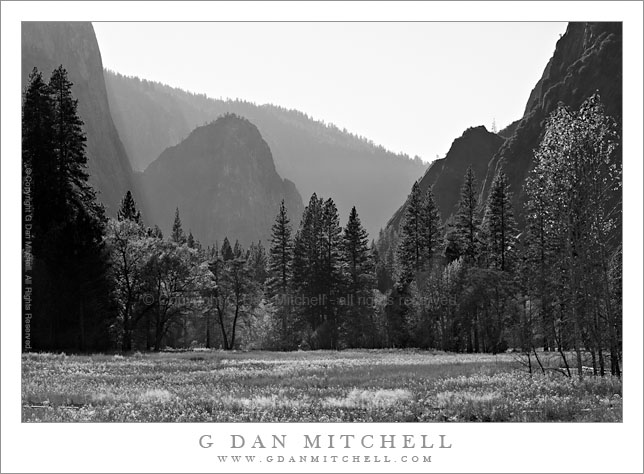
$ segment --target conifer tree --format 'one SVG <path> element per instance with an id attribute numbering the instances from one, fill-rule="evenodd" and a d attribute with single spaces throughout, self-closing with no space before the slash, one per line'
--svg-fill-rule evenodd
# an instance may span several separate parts
<path id="1" fill-rule="evenodd" d="M 293 285 L 297 295 L 303 300 L 321 295 L 322 289 L 320 282 L 321 266 L 321 251 L 320 242 L 323 200 L 314 193 L 311 197 L 302 217 L 299 229 L 296 233 L 294 240 L 293 279 Z M 310 332 L 314 332 L 322 322 L 323 315 L 321 305 L 301 305 L 299 311 L 302 322 L 306 323 Z"/>
<path id="2" fill-rule="evenodd" d="M 398 259 L 400 266 L 400 278 L 405 283 L 409 283 L 414 276 L 414 274 L 422 269 L 424 257 L 425 225 L 425 212 L 419 183 L 418 181 L 413 184 L 411 193 L 408 199 L 403 220 L 398 250 Z"/>
<path id="3" fill-rule="evenodd" d="M 141 218 L 140 211 L 136 207 L 136 203 L 129 189 L 125 195 L 121 202 L 120 208 L 117 214 L 118 221 L 129 220 L 141 225 Z"/>
<path id="4" fill-rule="evenodd" d="M 196 248 L 196 245 L 194 237 L 190 229 L 187 239 L 187 246 L 190 248 Z"/>
<path id="5" fill-rule="evenodd" d="M 342 246 L 343 258 L 347 273 L 347 309 L 344 316 L 343 329 L 346 344 L 350 347 L 359 347 L 363 339 L 368 320 L 368 316 L 372 309 L 370 303 L 372 291 L 375 283 L 373 256 L 370 251 L 367 231 L 362 226 L 355 207 L 353 207 L 350 213 L 348 222 L 344 230 Z"/>
<path id="6" fill-rule="evenodd" d="M 22 239 L 24 282 L 32 277 L 33 300 L 33 312 L 43 311 L 44 320 L 31 331 L 31 341 L 23 337 L 23 350 L 29 350 L 43 348 L 48 338 L 45 327 L 52 327 L 57 316 L 55 311 L 44 312 L 48 306 L 55 306 L 56 290 L 46 292 L 50 279 L 57 280 L 53 273 L 48 272 L 46 260 L 52 255 L 48 250 L 48 245 L 56 245 L 48 234 L 61 214 L 59 195 L 53 185 L 60 180 L 56 177 L 57 169 L 53 143 L 53 105 L 48 84 L 44 81 L 41 73 L 35 67 L 29 77 L 29 82 L 24 95 L 22 113 L 22 132 L 23 194 L 22 205 L 23 214 Z M 23 309 L 23 318 L 27 316 L 26 305 L 22 305 Z"/>
<path id="7" fill-rule="evenodd" d="M 33 206 L 23 209 L 31 214 L 27 223 L 31 225 L 31 236 L 33 240 L 33 252 L 37 257 L 46 253 L 41 245 L 47 245 L 47 239 L 39 238 L 47 229 L 51 228 L 52 222 L 61 217 L 60 200 L 60 194 L 53 185 L 61 179 L 57 177 L 58 169 L 54 153 L 53 132 L 53 123 L 54 107 L 48 84 L 43 80 L 42 73 L 34 68 L 29 77 L 29 83 L 25 92 L 22 117 L 22 145 L 23 177 L 30 185 L 22 188 L 30 191 L 29 195 L 25 194 L 22 202 L 31 202 Z"/>
<path id="8" fill-rule="evenodd" d="M 424 232 L 424 240 L 423 245 L 425 249 L 425 260 L 426 268 L 429 270 L 434 257 L 442 243 L 442 230 L 439 210 L 436 204 L 431 186 L 430 186 L 425 195 L 423 204 L 424 216 L 423 220 Z"/>
<path id="9" fill-rule="evenodd" d="M 173 222 L 171 238 L 172 241 L 180 245 L 186 243 L 186 238 L 183 230 L 179 212 L 179 208 L 177 206 L 175 213 L 174 222 Z"/>
<path id="10" fill-rule="evenodd" d="M 323 293 L 327 297 L 323 305 L 325 313 L 325 320 L 327 324 L 329 333 L 329 344 L 331 349 L 339 349 L 339 330 L 341 325 L 339 308 L 337 302 L 343 291 L 343 265 L 341 253 L 342 229 L 339 223 L 339 217 L 336 205 L 330 197 L 324 203 L 322 218 L 321 247 L 322 251 L 322 267 L 321 278 Z"/>
<path id="11" fill-rule="evenodd" d="M 249 255 L 248 260 L 248 264 L 253 281 L 257 284 L 259 288 L 263 289 L 267 278 L 267 258 L 265 249 L 261 241 L 256 242 L 258 243 L 251 243 L 248 253 Z"/>
<path id="12" fill-rule="evenodd" d="M 480 250 L 479 233 L 480 223 L 478 205 L 478 192 L 475 175 L 470 165 L 466 172 L 460 194 L 460 198 L 455 218 L 454 230 L 456 234 L 456 238 L 460 246 L 460 254 L 465 257 L 467 263 L 472 264 L 476 262 Z"/>
<path id="13" fill-rule="evenodd" d="M 72 94 L 72 84 L 67 78 L 67 71 L 61 66 L 52 72 L 48 85 L 44 84 L 41 74 L 36 70 L 32 72 L 23 105 L 23 151 L 26 165 L 30 167 L 34 181 L 34 255 L 35 259 L 34 294 L 39 294 L 39 300 L 34 303 L 34 312 L 43 315 L 39 329 L 34 334 L 34 349 L 69 349 L 82 350 L 107 348 L 109 282 L 107 276 L 107 255 L 103 244 L 106 222 L 103 206 L 96 201 L 96 195 L 88 180 L 83 123 L 77 112 L 77 101 Z"/>
<path id="14" fill-rule="evenodd" d="M 340 313 L 335 301 L 342 292 L 343 278 L 343 263 L 341 257 L 341 230 L 336 206 L 332 199 L 324 200 L 313 194 L 304 212 L 299 229 L 294 240 L 293 281 L 297 296 L 307 300 L 315 299 L 313 304 L 304 305 L 299 309 L 300 317 L 309 325 L 309 345 L 318 348 L 338 348 Z"/>
<path id="15" fill-rule="evenodd" d="M 71 200 L 73 195 L 77 196 L 87 206 L 87 210 L 92 213 L 99 212 L 95 199 L 95 192 L 88 182 L 87 163 L 87 156 L 85 152 L 86 135 L 83 129 L 83 123 L 77 112 L 78 101 L 73 97 L 71 88 L 73 84 L 68 79 L 67 72 L 62 65 L 53 71 L 49 83 L 49 88 L 52 94 L 54 105 L 54 144 L 57 157 L 57 165 L 60 172 L 58 178 L 63 181 L 58 183 L 64 191 L 67 201 Z"/>
<path id="16" fill-rule="evenodd" d="M 506 174 L 501 169 L 494 178 L 486 206 L 482 227 L 482 233 L 484 241 L 484 245 L 488 266 L 496 270 L 505 271 L 511 270 L 516 256 L 516 239 L 518 232 L 513 213 L 511 195 Z"/>
<path id="17" fill-rule="evenodd" d="M 282 200 L 275 222 L 272 227 L 271 244 L 269 252 L 267 290 L 269 297 L 273 299 L 276 309 L 276 315 L 279 326 L 277 339 L 281 347 L 290 348 L 294 346 L 293 336 L 294 325 L 291 300 L 292 290 L 291 283 L 293 272 L 293 240 L 291 236 L 291 227 L 284 201 Z"/>
<path id="18" fill-rule="evenodd" d="M 292 274 L 293 246 L 291 235 L 291 227 L 284 201 L 282 200 L 278 214 L 272 228 L 271 244 L 269 257 L 268 268 L 269 278 L 268 291 L 271 296 L 287 295 Z"/>
<path id="19" fill-rule="evenodd" d="M 234 259 L 235 255 L 229 241 L 227 237 L 225 237 L 220 251 L 221 255 L 221 257 L 224 261 L 228 261 Z"/>
<path id="20" fill-rule="evenodd" d="M 241 245 L 237 239 L 236 240 L 233 248 L 233 252 L 234 258 L 239 258 L 243 257 L 243 249 Z"/>

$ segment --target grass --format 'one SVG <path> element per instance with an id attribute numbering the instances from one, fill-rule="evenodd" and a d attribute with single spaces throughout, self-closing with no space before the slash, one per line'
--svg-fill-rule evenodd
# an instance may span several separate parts
<path id="1" fill-rule="evenodd" d="M 513 355 L 471 355 L 405 350 L 362 350 L 340 352 L 322 351 L 286 353 L 201 351 L 146 354 L 73 356 L 49 354 L 24 354 L 22 361 L 22 419 L 26 422 L 304 422 L 352 421 L 373 422 L 453 421 L 458 422 L 487 421 L 498 422 L 589 421 L 618 422 L 622 420 L 622 384 L 620 379 L 611 377 L 567 378 L 554 371 L 530 376 Z"/>

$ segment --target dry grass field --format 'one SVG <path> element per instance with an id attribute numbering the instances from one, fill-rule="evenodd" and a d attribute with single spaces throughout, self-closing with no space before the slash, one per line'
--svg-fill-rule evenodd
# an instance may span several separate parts
<path id="1" fill-rule="evenodd" d="M 568 378 L 555 371 L 530 375 L 515 355 L 448 354 L 428 351 L 361 350 L 340 352 L 322 351 L 288 353 L 204 351 L 117 355 L 24 354 L 22 361 L 22 419 L 26 422 L 397 422 L 449 421 L 454 422 L 507 422 L 590 421 L 617 422 L 622 420 L 622 380 L 611 377 Z M 543 360 L 555 367 L 558 362 L 543 355 Z"/>

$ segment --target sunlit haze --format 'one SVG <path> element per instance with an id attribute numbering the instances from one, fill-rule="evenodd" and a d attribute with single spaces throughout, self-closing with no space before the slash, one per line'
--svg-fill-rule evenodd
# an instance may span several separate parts
<path id="1" fill-rule="evenodd" d="M 215 98 L 237 98 L 261 104 L 268 103 L 299 110 L 316 119 L 331 123 L 372 140 L 393 151 L 417 155 L 427 162 L 446 154 L 453 140 L 470 126 L 485 125 L 489 130 L 494 120 L 499 130 L 522 116 L 527 99 L 553 52 L 557 41 L 566 28 L 566 23 L 253 23 L 119 23 L 101 22 L 94 25 L 105 67 L 120 73 L 156 81 Z"/>

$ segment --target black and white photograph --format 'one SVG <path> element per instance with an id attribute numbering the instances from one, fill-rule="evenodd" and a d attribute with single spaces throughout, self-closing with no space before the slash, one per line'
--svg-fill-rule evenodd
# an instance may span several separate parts
<path id="1" fill-rule="evenodd" d="M 437 20 L 411 11 L 433 4 L 421 1 L 400 18 L 281 16 L 274 11 L 259 19 L 249 1 L 232 16 L 218 15 L 218 2 L 196 2 L 176 17 L 157 19 L 150 9 L 183 10 L 171 2 L 144 2 L 143 14 L 118 15 L 127 2 L 108 2 L 98 14 L 29 16 L 29 2 L 12 19 L 11 46 L 3 33 L 3 226 L 3 340 L 12 339 L 12 383 L 19 398 L 11 400 L 12 419 L 27 433 L 68 433 L 75 441 L 86 427 L 109 438 L 101 440 L 103 456 L 117 455 L 109 440 L 128 430 L 176 432 L 177 457 L 211 458 L 200 472 L 328 472 L 493 471 L 504 449 L 489 438 L 488 458 L 459 468 L 456 458 L 469 457 L 460 433 L 487 427 L 512 438 L 512 430 L 544 427 L 518 445 L 528 454 L 563 449 L 571 472 L 589 472 L 600 450 L 598 434 L 571 441 L 556 433 L 564 426 L 579 434 L 629 430 L 641 457 L 642 202 L 641 59 L 629 64 L 626 11 L 643 11 L 640 1 L 622 5 L 621 18 L 596 15 L 590 2 L 571 2 L 591 9 L 586 21 L 553 16 Z M 198 467 L 156 460 L 138 472 L 167 472 Z M 17 148 L 5 154 L 5 112 L 17 121 L 10 130 Z M 94 472 L 117 467 L 88 461 L 72 469 Z M 19 68 L 5 67 L 5 47 L 13 49 Z M 534 465 L 544 470 L 561 468 L 555 457 Z M 639 289 L 636 303 L 623 297 L 634 282 Z M 595 468 L 607 473 L 612 461 L 596 461 Z M 27 458 L 10 470 L 29 470 Z M 12 223 L 5 222 L 5 206 L 12 209 Z M 535 469 L 524 461 L 514 472 Z M 5 162 L 14 161 L 10 177 L 5 174 Z M 8 271 L 9 254 L 20 264 Z M 14 320 L 10 336 L 5 329 L 6 319 Z M 4 180 L 15 182 L 9 196 Z M 634 80 L 639 95 L 628 95 Z M 10 249 L 4 232 L 14 235 Z"/>

